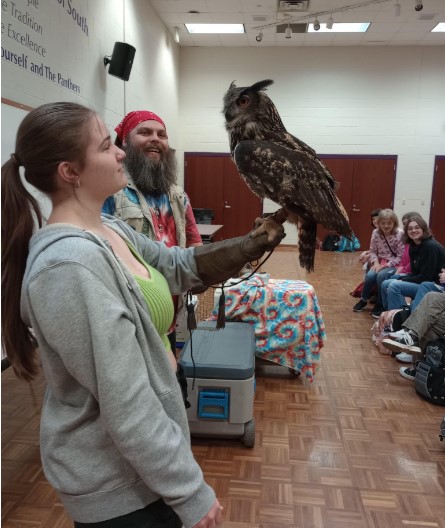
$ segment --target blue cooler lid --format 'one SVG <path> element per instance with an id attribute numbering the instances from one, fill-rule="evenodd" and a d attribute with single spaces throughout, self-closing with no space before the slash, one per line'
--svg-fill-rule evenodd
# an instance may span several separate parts
<path id="1" fill-rule="evenodd" d="M 251 378 L 254 374 L 255 342 L 254 327 L 248 323 L 238 322 L 226 322 L 225 328 L 216 330 L 216 322 L 203 322 L 198 324 L 198 328 L 192 332 L 193 354 L 195 365 L 195 372 L 193 372 L 193 363 L 191 357 L 191 340 L 185 344 L 180 356 L 179 363 L 184 369 L 186 377 L 194 377 L 204 379 L 218 379 L 243 380 Z"/>

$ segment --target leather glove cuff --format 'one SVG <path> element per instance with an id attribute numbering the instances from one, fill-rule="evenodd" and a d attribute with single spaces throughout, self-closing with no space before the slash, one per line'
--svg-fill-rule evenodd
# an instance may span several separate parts
<path id="1" fill-rule="evenodd" d="M 272 230 L 266 231 L 252 236 L 253 231 L 243 237 L 234 238 L 201 246 L 195 248 L 195 257 L 198 274 L 204 284 L 208 285 L 222 282 L 235 275 L 247 263 L 258 259 L 267 251 L 271 251 L 285 236 L 284 231 L 281 225 L 275 223 Z"/>

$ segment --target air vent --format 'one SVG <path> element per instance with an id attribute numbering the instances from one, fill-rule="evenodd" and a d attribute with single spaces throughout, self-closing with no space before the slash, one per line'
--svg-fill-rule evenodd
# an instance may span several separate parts
<path id="1" fill-rule="evenodd" d="M 293 23 L 289 24 L 281 24 L 277 26 L 276 27 L 276 33 L 285 33 L 285 31 L 288 26 L 289 25 L 292 30 L 293 35 L 294 34 L 300 33 L 306 33 L 307 31 L 307 23 Z"/>
<path id="2" fill-rule="evenodd" d="M 278 5 L 278 11 L 293 12 L 304 12 L 308 10 L 309 6 L 309 0 L 279 0 Z"/>
<path id="3" fill-rule="evenodd" d="M 261 22 L 265 22 L 267 21 L 267 17 L 265 16 L 261 16 L 256 15 L 252 16 L 252 21 L 257 23 Z"/>

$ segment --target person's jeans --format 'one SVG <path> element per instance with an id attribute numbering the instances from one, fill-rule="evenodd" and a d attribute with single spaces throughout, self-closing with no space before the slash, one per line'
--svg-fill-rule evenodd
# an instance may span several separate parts
<path id="1" fill-rule="evenodd" d="M 381 298 L 382 305 L 385 311 L 388 310 L 387 290 L 391 282 L 400 278 L 403 275 L 395 274 L 392 277 L 383 281 L 380 288 Z"/>
<path id="2" fill-rule="evenodd" d="M 419 285 L 419 288 L 411 304 L 411 312 L 413 312 L 417 307 L 423 298 L 427 293 L 432 291 L 434 292 L 438 292 L 440 291 L 436 284 L 433 282 L 424 282 Z"/>
<path id="3" fill-rule="evenodd" d="M 366 301 L 370 298 L 374 284 L 376 286 L 377 294 L 377 303 L 382 304 L 381 290 L 381 286 L 384 280 L 393 275 L 395 271 L 395 268 L 385 268 L 377 272 L 370 270 L 367 272 L 365 277 L 364 282 L 361 298 L 362 300 Z"/>
<path id="4" fill-rule="evenodd" d="M 406 301 L 405 297 L 410 297 L 408 298 L 414 299 L 419 288 L 420 284 L 405 281 L 397 280 L 392 280 L 387 287 L 387 306 L 388 310 L 399 309 L 406 305 Z M 385 286 L 382 284 L 382 288 Z"/>
<path id="5" fill-rule="evenodd" d="M 116 518 L 96 523 L 84 523 L 74 522 L 74 528 L 182 528 L 182 522 L 172 508 L 166 504 L 161 498 L 157 501 L 150 504 L 144 508 Z"/>

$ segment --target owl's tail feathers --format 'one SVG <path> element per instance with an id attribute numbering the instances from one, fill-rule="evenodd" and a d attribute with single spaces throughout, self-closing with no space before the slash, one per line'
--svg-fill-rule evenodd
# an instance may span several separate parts
<path id="1" fill-rule="evenodd" d="M 317 223 L 306 220 L 303 220 L 299 227 L 299 238 L 298 242 L 299 252 L 299 261 L 301 266 L 310 272 L 314 270 L 314 264 L 316 243 Z"/>

